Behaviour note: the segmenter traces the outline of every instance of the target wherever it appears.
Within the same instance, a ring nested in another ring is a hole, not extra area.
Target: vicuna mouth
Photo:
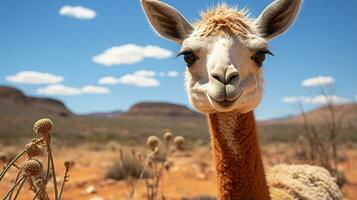
[[[208,94],[208,98],[210,99],[211,103],[214,103],[212,104],[217,105],[222,108],[229,108],[233,106],[231,105],[234,105],[241,96],[243,93],[243,89],[235,99],[231,100],[224,99],[223,101],[217,101]]]

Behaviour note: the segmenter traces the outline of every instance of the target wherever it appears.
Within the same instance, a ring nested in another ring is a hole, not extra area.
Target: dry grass
[[[107,169],[106,173],[105,178],[109,179],[120,180],[124,180],[129,178],[129,177],[133,178],[138,179],[142,176],[143,180],[147,178],[152,177],[152,172],[148,169],[146,169],[144,164],[137,157],[132,155],[133,154],[126,154],[121,158],[117,158],[111,166]]]
[[[68,148],[57,146],[53,146],[55,149],[56,167],[57,171],[61,172],[65,170],[63,163],[66,159],[75,160],[75,164],[71,170],[70,182],[66,184],[63,195],[63,200],[87,200],[96,197],[100,197],[106,200],[128,199],[128,188],[125,181],[115,181],[105,179],[106,169],[110,167],[112,162],[118,158],[118,151],[113,151],[109,146],[100,150],[94,150],[90,149],[84,144],[83,146]],[[170,158],[175,161],[169,172],[165,172],[164,176],[165,194],[166,198],[170,200],[180,200],[184,197],[190,199],[203,194],[214,197],[216,194],[216,176],[211,155],[209,146],[196,146],[191,150],[186,150],[183,152],[175,152]],[[354,199],[357,195],[357,155],[357,146],[343,146],[341,150],[346,153],[346,158],[340,164],[340,168],[344,170],[349,182],[343,188],[346,199]],[[268,169],[273,164],[281,163],[287,161],[293,164],[298,164],[303,162],[294,158],[294,147],[289,144],[280,143],[267,145],[262,146],[263,157],[265,165]],[[141,180],[136,182],[136,187],[135,200],[142,200],[146,199],[146,191],[145,180]],[[0,186],[0,194],[4,194],[8,189],[7,185],[11,180],[11,176],[15,174],[11,171],[9,175]],[[129,146],[121,143],[120,147],[129,152],[134,147],[139,153],[145,150],[143,146]],[[199,161],[203,160],[207,165],[205,172],[207,177],[200,176],[201,171]],[[32,199],[32,192],[25,190],[20,199]],[[96,189],[96,193],[86,193],[86,188],[93,185]],[[49,195],[53,195],[53,190],[49,187]],[[39,158],[45,160],[45,155]]]
[[[95,195],[99,195],[106,199],[155,199],[159,198],[172,199],[208,200],[215,199],[215,177],[209,148],[195,145],[188,150],[186,142],[190,139],[178,137],[165,133],[163,137],[149,137],[154,138],[147,141],[148,149],[138,146],[127,148],[114,142],[104,146],[100,143],[94,143],[81,150],[77,148],[70,150],[63,148],[59,154],[53,155],[52,150],[51,139],[45,131],[36,138],[26,146],[19,158],[11,159],[11,169],[8,174],[5,170],[1,171],[0,194],[11,196],[11,200],[24,196],[29,197],[24,199],[32,199],[36,193],[41,194],[40,198],[47,199],[46,195],[55,200],[64,199],[89,199],[94,195],[84,193],[86,187],[95,185],[98,191]],[[356,146],[350,145],[340,150],[347,153],[340,159],[339,168],[345,172],[340,174],[342,182],[347,180],[342,177],[347,176],[348,181],[343,189],[347,197],[351,199],[356,195],[357,173],[355,169],[357,154]],[[290,144],[278,143],[263,147],[264,161],[267,166],[283,162],[293,164],[307,162],[296,157],[296,153]],[[24,169],[24,162],[29,161],[42,160],[43,165],[41,175],[28,173],[24,175],[16,173]],[[76,161],[76,167],[71,163],[56,164],[50,160],[55,158],[63,163],[63,157],[69,157]],[[0,149],[9,150],[9,157],[6,152],[2,162],[10,163],[8,158],[14,158],[13,151],[8,146],[4,146]],[[25,179],[30,180],[35,183],[43,181],[45,187],[35,185],[32,189],[26,190],[30,184]],[[57,169],[66,171],[59,182],[58,176],[50,176],[57,173]],[[33,147],[39,146],[45,152],[41,154]],[[118,180],[113,183],[104,179],[108,178]],[[69,179],[69,170],[71,166],[71,182],[67,183]],[[57,167],[50,168],[52,162]],[[184,152],[177,151],[184,149]],[[54,189],[57,188],[57,195]]]

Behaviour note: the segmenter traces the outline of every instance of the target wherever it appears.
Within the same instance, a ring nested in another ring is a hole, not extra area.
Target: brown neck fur
[[[231,112],[227,113],[219,113],[209,114],[208,117],[211,135],[213,152],[216,164],[216,169],[218,174],[219,190],[219,198],[223,200],[270,200],[269,192],[266,180],[259,147],[256,128],[255,120],[253,112],[242,114]]]

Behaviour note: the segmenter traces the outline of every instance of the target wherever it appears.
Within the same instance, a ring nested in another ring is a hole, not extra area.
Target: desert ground
[[[120,181],[106,178],[107,173],[114,163],[120,161],[120,149],[130,153],[134,148],[136,152],[148,155],[149,150],[145,143],[148,136],[154,135],[160,138],[168,130],[176,136],[180,135],[186,138],[186,143],[183,151],[176,151],[167,159],[173,163],[169,171],[164,171],[163,182],[159,188],[159,194],[164,194],[165,199],[204,199],[203,196],[210,197],[216,196],[216,176],[211,154],[206,120],[204,116],[195,112],[184,106],[166,103],[160,103],[144,102],[135,104],[127,112],[95,113],[84,115],[78,115],[69,110],[62,102],[54,99],[47,99],[27,96],[21,91],[15,88],[7,87],[0,87],[0,148],[0,158],[4,156],[13,157],[18,152],[33,138],[40,136],[33,133],[33,125],[37,120],[45,117],[51,119],[54,124],[52,145],[57,179],[60,185],[63,181],[63,177],[65,169],[63,161],[70,160],[75,164],[70,170],[70,177],[64,188],[63,199],[70,200],[94,200],[129,199],[130,188],[126,181]],[[298,153],[302,148],[299,144],[300,138],[305,132],[300,115],[284,118],[258,122],[259,139],[266,168],[279,163],[285,163],[292,164],[309,162],[299,157]],[[337,140],[339,170],[343,171],[347,181],[343,188],[346,199],[357,199],[357,137],[355,123],[357,116],[357,106],[353,104],[335,106],[337,119],[344,118],[344,124],[337,130],[339,134]],[[312,127],[325,128],[324,124],[319,124],[328,120],[329,112],[325,106],[306,113],[310,122],[317,125]],[[0,183],[0,198],[11,188],[16,171],[13,167]],[[145,180],[134,180],[135,192],[134,199],[146,199],[147,194]],[[30,186],[26,184],[18,199],[33,199],[33,194],[28,190]],[[52,184],[48,184],[47,188],[52,200],[54,192]],[[325,129],[321,129],[321,138],[326,139],[328,134]],[[24,162],[24,158],[16,163],[18,167]],[[46,156],[38,157],[46,164]],[[0,167],[7,163],[1,160]]]
[[[134,148],[139,152],[148,152],[143,146],[133,147],[121,146],[120,144],[111,142],[110,144],[99,144],[85,145],[71,148],[57,147],[54,148],[54,154],[57,173],[57,178],[60,183],[63,179],[64,167],[63,162],[66,160],[72,160],[74,164],[70,171],[70,180],[65,186],[63,195],[63,199],[70,200],[103,200],[128,199],[129,195],[129,188],[125,181],[118,181],[105,178],[106,171],[112,165],[113,161],[119,159],[118,149],[123,148],[129,151]],[[174,152],[170,158],[173,164],[169,171],[164,173],[164,183],[162,188],[165,199],[181,199],[185,198],[190,199],[202,195],[214,197],[216,193],[215,183],[216,185],[215,173],[211,157],[211,149],[207,146],[195,146],[180,152]],[[344,170],[348,182],[343,188],[346,199],[352,200],[357,198],[357,147],[352,145],[343,149],[345,157],[340,164],[340,169]],[[289,145],[281,143],[276,143],[262,146],[262,150],[264,162],[266,167],[279,163],[299,163],[300,161],[295,158],[293,148]],[[146,190],[144,180],[139,181],[135,181],[135,194],[134,199],[146,199]],[[0,194],[6,192],[13,181],[14,172],[11,172],[0,185]],[[33,194],[30,192],[22,192],[18,199],[32,199]],[[49,193],[53,196],[53,188],[49,187]],[[40,157],[41,160],[47,160],[43,157]],[[17,147],[8,147],[11,149]],[[28,190],[27,186],[24,190]]]

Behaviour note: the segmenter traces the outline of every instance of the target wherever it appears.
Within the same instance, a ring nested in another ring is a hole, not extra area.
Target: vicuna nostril
[[[225,84],[225,81],[223,76],[218,74],[212,74],[212,77],[222,83]]]
[[[212,77],[218,81],[226,85],[227,84],[228,84],[234,80],[239,78],[239,74],[234,72],[235,73],[232,73],[225,77],[222,75],[214,73],[215,74],[211,74]]]
[[[228,76],[226,82],[227,84],[233,81],[234,80],[239,78],[239,74],[237,73],[233,73],[229,75]]]

